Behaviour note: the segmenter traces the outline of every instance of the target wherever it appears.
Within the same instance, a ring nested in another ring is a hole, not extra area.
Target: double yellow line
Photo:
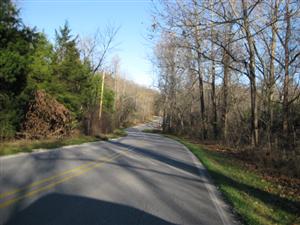
[[[1,209],[6,207],[25,198],[32,197],[41,192],[46,191],[54,187],[75,177],[77,177],[93,169],[98,168],[104,165],[105,163],[110,162],[117,158],[123,154],[117,153],[112,156],[113,157],[107,158],[101,157],[96,160],[100,162],[94,162],[85,163],[81,165],[49,177],[32,183],[22,188],[0,194],[0,210]],[[38,188],[28,192],[22,195],[22,192],[26,192],[29,188],[33,188],[38,186]],[[1,200],[5,198],[9,198],[10,196],[14,197],[9,199],[1,202]],[[18,196],[14,196],[19,193],[21,194]],[[49,184],[43,186],[43,184],[49,183]],[[61,177],[61,179],[55,179]]]

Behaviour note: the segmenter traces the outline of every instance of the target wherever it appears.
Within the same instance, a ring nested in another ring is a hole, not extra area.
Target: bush
[[[15,116],[11,115],[15,113],[11,112],[9,113],[5,112],[0,112],[0,139],[8,139],[13,138],[16,132],[15,126],[14,125],[12,121],[13,121],[13,118],[11,118]]]

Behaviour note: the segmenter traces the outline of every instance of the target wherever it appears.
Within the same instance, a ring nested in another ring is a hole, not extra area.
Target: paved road
[[[0,224],[37,225],[104,225],[167,224],[203,224],[210,225],[235,224],[225,204],[220,200],[214,186],[206,179],[205,171],[186,148],[177,142],[156,134],[148,134],[140,131],[153,125],[149,124],[128,129],[128,136],[113,141],[103,142],[97,142],[43,152],[0,158],[1,167],[0,186]]]

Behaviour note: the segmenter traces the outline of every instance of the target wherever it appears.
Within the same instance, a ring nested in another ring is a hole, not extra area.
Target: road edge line
[[[220,192],[217,188],[207,170],[200,161],[186,146],[182,144],[189,155],[192,159],[194,164],[197,168],[198,174],[204,178],[204,180],[205,186],[214,205],[223,223],[223,225],[231,225],[233,221],[234,223],[235,224],[239,224],[235,217],[231,211],[229,205],[224,201]]]
[[[223,225],[241,224],[239,222],[231,211],[229,206],[223,199],[221,193],[217,188],[209,174],[208,170],[207,170],[196,156],[182,143],[178,141],[160,134],[156,134],[164,138],[171,140],[184,148],[192,160],[193,163],[197,169],[198,174],[203,178],[204,182],[204,184],[208,192],[209,196],[212,201],[221,220]],[[145,133],[141,131],[143,138],[145,138]]]

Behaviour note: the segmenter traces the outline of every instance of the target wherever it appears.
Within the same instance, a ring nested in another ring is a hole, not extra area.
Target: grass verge
[[[296,225],[300,224],[300,196],[296,196],[293,194],[286,194],[282,195],[280,186],[266,180],[254,171],[250,171],[243,166],[243,162],[233,158],[226,154],[206,149],[202,146],[200,144],[194,143],[190,140],[169,135],[165,135],[180,142],[190,149],[208,170],[211,176],[218,188],[222,193],[227,202],[231,205],[236,213],[240,216],[241,220],[244,224],[255,225],[269,225],[273,224],[288,225]]]
[[[118,129],[114,130],[114,132],[107,134],[106,133],[106,137],[109,139],[112,139],[122,137],[127,136],[127,134],[124,129]]]
[[[90,136],[80,136],[76,137],[70,137],[62,139],[58,139],[36,140],[19,140],[0,143],[0,156],[7,155],[16,154],[22,152],[31,152],[35,149],[51,149],[69,145],[81,144],[83,143],[97,141],[101,140],[102,139],[96,137]]]
[[[125,136],[128,134],[122,129],[117,129],[113,132],[108,134],[97,136],[88,136],[82,135],[74,137],[69,137],[62,139],[58,139],[36,140],[21,140],[11,141],[0,143],[0,156],[9,155],[15,154],[23,152],[33,152],[35,148],[36,149],[52,149],[64,146],[71,145],[82,144],[82,143],[98,141],[102,140],[106,140],[120,137]]]

